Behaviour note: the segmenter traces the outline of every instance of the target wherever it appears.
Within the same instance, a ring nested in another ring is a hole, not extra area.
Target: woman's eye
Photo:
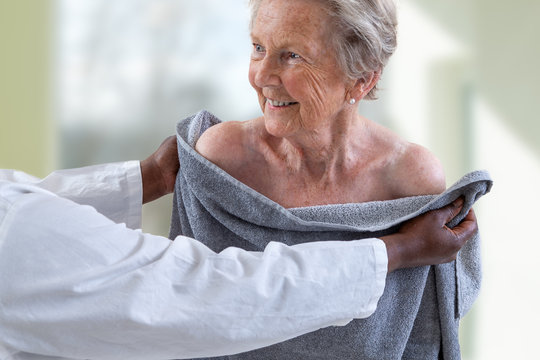
[[[295,59],[300,59],[301,57],[301,56],[293,52],[290,52],[289,55],[290,58]]]

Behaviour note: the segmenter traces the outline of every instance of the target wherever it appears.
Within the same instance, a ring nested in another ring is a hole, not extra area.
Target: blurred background
[[[247,78],[250,48],[246,0],[0,0],[0,168],[16,168],[41,177],[54,169],[145,158],[169,135],[174,134],[175,122],[203,108],[226,120],[245,120],[261,114]],[[540,0],[493,1],[489,0],[402,0],[398,2],[400,21],[398,49],[384,72],[378,101],[362,103],[360,112],[431,150],[443,161],[449,186],[468,171],[487,168],[495,181],[492,192],[476,205],[483,241],[484,282],[480,298],[462,323],[461,336],[464,360],[529,359],[537,357],[536,343],[540,324],[539,235],[538,230],[540,194],[540,120],[537,108],[540,102],[540,22]],[[172,200],[170,196],[143,207],[143,230],[167,236]]]

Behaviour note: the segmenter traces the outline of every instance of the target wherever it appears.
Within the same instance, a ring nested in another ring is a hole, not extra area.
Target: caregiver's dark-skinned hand
[[[173,192],[177,173],[179,169],[179,162],[178,158],[176,136],[170,136],[164,140],[157,150],[147,158],[140,163],[142,176],[143,188],[143,204],[157,199],[165,195]]]
[[[458,214],[463,205],[463,199],[459,197],[456,201],[441,209],[428,212],[404,223],[398,232],[381,238],[386,243],[388,258],[388,273],[398,269],[419,266],[441,264],[455,260],[458,252],[468,240],[472,238],[478,230],[475,214],[472,208],[462,222],[452,229],[445,225]]]

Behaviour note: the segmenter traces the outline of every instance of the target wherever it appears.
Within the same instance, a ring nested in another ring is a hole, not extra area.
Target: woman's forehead
[[[326,43],[330,35],[329,23],[330,19],[325,10],[317,1],[297,0],[263,0],[254,20],[252,31],[252,37],[258,39],[267,37],[286,42],[296,41],[305,42]]]

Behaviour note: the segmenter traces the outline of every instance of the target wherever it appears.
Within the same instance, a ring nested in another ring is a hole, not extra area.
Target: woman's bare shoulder
[[[399,145],[399,149],[398,154],[389,170],[390,171],[389,178],[392,184],[391,185],[396,195],[400,197],[420,195],[437,194],[442,193],[446,188],[445,174],[441,163],[437,157],[427,149],[417,144],[401,141]]]
[[[250,135],[254,120],[246,121],[229,121],[220,123],[209,128],[200,136],[195,146],[195,150],[207,159],[230,173],[245,162],[247,154],[248,143],[250,140]]]
[[[210,161],[221,167],[232,159],[237,158],[239,152],[240,152],[243,133],[243,123],[235,121],[227,121],[215,125],[207,129],[200,137],[196,143],[195,150],[204,157]]]
[[[388,187],[394,198],[419,195],[436,194],[443,192],[446,188],[446,184],[444,171],[440,161],[434,154],[424,147],[407,141],[389,129],[375,123],[374,128],[382,150],[387,156],[383,173],[385,178],[383,182]]]

